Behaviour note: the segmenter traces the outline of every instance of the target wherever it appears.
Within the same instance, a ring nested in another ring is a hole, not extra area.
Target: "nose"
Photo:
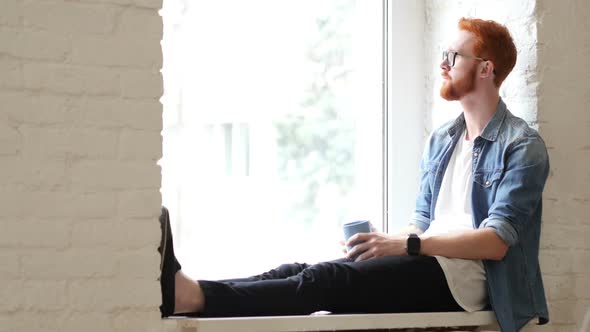
[[[447,60],[445,59],[443,59],[440,64],[440,68],[444,70],[445,71],[449,71],[451,67],[449,65]]]

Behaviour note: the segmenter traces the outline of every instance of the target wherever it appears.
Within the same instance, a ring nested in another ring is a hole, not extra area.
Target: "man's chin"
[[[453,101],[458,100],[458,99],[453,92],[451,87],[450,87],[445,84],[445,85],[442,86],[440,90],[440,96],[444,99],[448,101]]]

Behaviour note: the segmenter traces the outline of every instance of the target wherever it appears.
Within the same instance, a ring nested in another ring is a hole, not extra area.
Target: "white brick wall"
[[[434,125],[456,114],[459,105],[449,105],[438,98],[439,76],[439,53],[443,38],[456,27],[457,20],[462,16],[470,16],[496,20],[507,25],[512,33],[519,52],[516,67],[504,84],[501,94],[512,111],[538,128],[548,147],[551,161],[551,174],[545,191],[543,229],[541,248],[541,264],[550,311],[551,323],[545,326],[527,326],[526,331],[581,332],[584,316],[590,309],[590,221],[588,206],[590,202],[590,116],[587,110],[590,99],[588,84],[590,77],[590,70],[585,64],[590,56],[590,24],[586,18],[590,13],[590,2],[582,0],[560,1],[545,0],[531,1],[436,1],[426,1],[426,34],[427,66],[435,68],[429,76],[431,96],[426,102],[435,112],[448,114],[432,114]]]
[[[590,115],[587,110],[590,99],[588,83],[590,79],[590,69],[584,65],[590,55],[590,25],[587,18],[590,13],[590,2],[582,0],[573,0],[562,2],[542,0],[537,2],[538,56],[538,111],[539,129],[546,141],[551,159],[551,174],[545,193],[545,224],[542,238],[541,255],[553,324],[553,329],[531,328],[530,331],[581,331],[585,313],[590,310],[590,236],[590,220],[588,207],[590,202]]]
[[[160,302],[159,285],[157,281],[159,260],[156,250],[159,233],[157,218],[161,202],[160,189],[160,170],[156,163],[161,154],[161,106],[158,100],[162,93],[160,43],[163,25],[157,11],[161,6],[161,0],[34,0],[0,0],[0,162],[4,170],[0,182],[0,331],[159,331],[163,329],[157,308]]]

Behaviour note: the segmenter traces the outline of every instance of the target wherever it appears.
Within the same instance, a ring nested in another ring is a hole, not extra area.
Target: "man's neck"
[[[465,97],[460,101],[463,108],[463,111],[466,123],[466,131],[467,129],[466,138],[468,140],[473,140],[480,135],[485,127],[495,114],[500,95],[496,89],[494,92],[488,93],[473,94]]]

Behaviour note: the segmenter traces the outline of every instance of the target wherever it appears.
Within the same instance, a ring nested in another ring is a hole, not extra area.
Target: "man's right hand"
[[[391,235],[406,235],[412,233],[421,234],[424,232],[418,228],[414,225],[408,225],[408,226],[402,229],[401,229]],[[345,257],[348,253],[348,251],[344,240],[340,240],[339,243],[341,245],[341,249]],[[371,232],[378,232],[378,230],[371,222],[370,224]]]
[[[344,255],[347,255],[348,251],[346,247],[345,242],[344,240],[340,240],[339,242],[342,248],[341,248]]]

